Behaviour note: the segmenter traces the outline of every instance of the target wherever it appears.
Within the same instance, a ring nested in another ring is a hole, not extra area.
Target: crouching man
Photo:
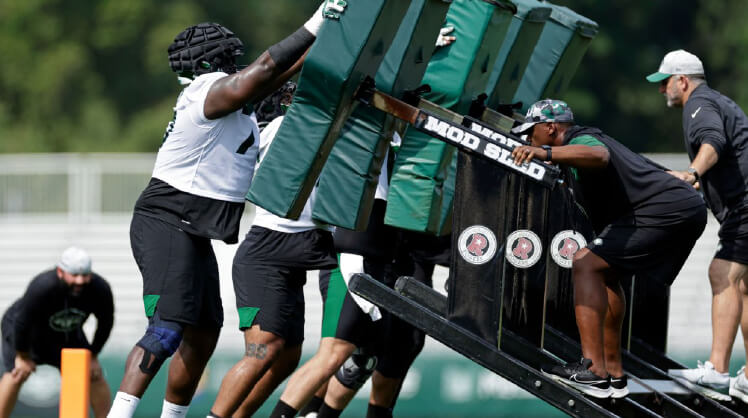
[[[56,267],[41,273],[32,280],[23,296],[8,309],[2,318],[2,352],[4,372],[0,381],[0,417],[5,418],[10,416],[17,400],[20,389],[37,365],[48,364],[60,369],[61,363],[61,349],[66,348],[86,348],[92,352],[90,398],[95,417],[105,417],[110,405],[110,391],[97,356],[109,337],[113,324],[114,303],[110,286],[102,277],[91,271],[91,258],[82,248],[70,247],[64,251]],[[97,327],[92,343],[88,342],[82,327],[91,313],[97,318]]]

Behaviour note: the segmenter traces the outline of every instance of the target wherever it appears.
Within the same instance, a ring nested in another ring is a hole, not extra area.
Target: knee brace
[[[145,334],[136,345],[144,349],[144,354],[139,367],[142,372],[146,374],[155,375],[158,371],[163,363],[177,350],[182,339],[183,331],[183,327],[179,322],[161,320],[156,313],[151,319]]]
[[[356,390],[360,389],[372,374],[377,364],[377,357],[361,350],[356,350],[345,362],[336,373],[335,376],[341,384],[350,389]]]

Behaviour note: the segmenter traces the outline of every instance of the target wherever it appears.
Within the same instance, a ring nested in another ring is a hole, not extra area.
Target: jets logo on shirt
[[[571,269],[573,258],[576,253],[587,245],[585,238],[578,232],[570,230],[566,230],[558,233],[552,240],[550,246],[551,255],[554,261],[560,266],[564,268]]]
[[[54,330],[60,332],[70,332],[76,330],[81,327],[84,321],[87,316],[85,312],[75,308],[69,308],[57,312],[49,318],[49,326]]]
[[[476,265],[484,264],[490,260],[495,256],[497,249],[497,241],[493,232],[485,226],[479,225],[475,225],[464,230],[460,235],[458,239],[458,246],[459,252],[463,259],[469,263]]]
[[[538,236],[533,232],[529,230],[517,230],[510,234],[507,238],[506,244],[505,257],[510,264],[518,268],[529,268],[536,264],[542,254],[542,245]]]

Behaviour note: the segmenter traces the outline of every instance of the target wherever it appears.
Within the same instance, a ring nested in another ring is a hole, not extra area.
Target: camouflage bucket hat
[[[573,114],[570,108],[566,102],[559,100],[545,99],[535,103],[528,109],[524,123],[512,129],[512,133],[521,134],[528,130],[537,123],[554,122],[574,122]]]

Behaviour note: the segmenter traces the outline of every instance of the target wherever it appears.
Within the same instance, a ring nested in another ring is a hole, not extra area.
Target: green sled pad
[[[457,41],[448,47],[439,49],[430,61],[422,82],[431,86],[431,91],[423,96],[427,100],[461,114],[467,113],[473,99],[484,92],[492,72],[493,66],[516,9],[514,5],[507,1],[455,0],[450,7],[447,17],[447,25],[454,26]],[[409,130],[398,153],[391,178],[385,222],[390,225],[410,230],[439,234],[443,220],[442,208],[451,206],[450,193],[445,193],[444,184],[456,149],[419,131]]]
[[[443,202],[449,202],[449,204],[443,204],[440,209],[441,214],[438,232],[436,235],[441,236],[450,235],[452,231],[453,207],[453,202],[456,184],[458,153],[455,153],[449,164],[447,174],[443,188]]]
[[[580,15],[565,7],[544,3],[552,8],[551,16],[545,26],[515,95],[513,102],[522,101],[524,113],[535,101],[545,98],[561,98],[576,70],[591,40],[596,36],[598,25],[593,21]]]
[[[319,221],[352,230],[363,230],[367,226],[383,161],[388,149],[394,126],[394,120],[385,113],[370,107],[358,106],[347,121],[321,173],[313,215]],[[412,0],[411,5],[376,75],[375,79],[376,89],[399,98],[405,90],[413,90],[419,86],[429,61],[435,49],[434,45],[452,0]]]
[[[486,91],[488,98],[486,105],[490,108],[495,109],[501,104],[508,104],[514,98],[523,75],[542,32],[545,24],[551,15],[552,9],[544,2],[536,0],[513,0],[517,7],[517,12],[513,18],[495,63]]]
[[[318,178],[324,164],[347,118],[352,112],[354,103],[353,96],[356,89],[365,77],[375,75],[410,5],[410,0],[368,0],[350,2],[345,12],[338,21],[327,20],[321,29],[318,37],[305,60],[294,101],[252,182],[247,199],[276,215],[292,219],[298,218]]]

